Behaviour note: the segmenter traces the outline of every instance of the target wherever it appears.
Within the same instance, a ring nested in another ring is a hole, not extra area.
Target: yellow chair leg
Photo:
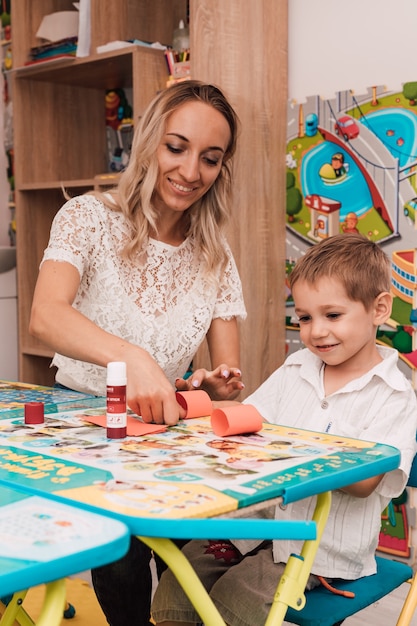
[[[317,496],[317,501],[312,520],[316,522],[317,536],[315,540],[306,540],[303,545],[300,556],[296,555],[292,555],[289,559],[282,576],[278,584],[274,598],[265,626],[280,626],[284,620],[288,605],[297,610],[301,610],[305,605],[306,600],[304,592],[313,564],[327,521],[331,504],[331,492],[325,492]]]
[[[13,626],[17,621],[22,626],[34,626],[33,622],[24,610],[22,606],[23,601],[27,594],[27,590],[16,592],[10,601],[4,609],[0,622],[0,626]]]
[[[66,588],[65,579],[61,579],[47,584],[41,613],[36,623],[36,626],[60,626],[63,617],[63,613],[66,602]]]
[[[20,626],[35,626],[34,622],[30,616],[26,611],[22,605],[16,617],[16,623]],[[1,626],[2,626],[1,622],[0,621]]]
[[[202,622],[211,626],[225,626],[225,623],[188,560],[183,554],[179,548],[168,539],[143,537],[140,536],[139,539],[157,553],[164,561],[172,571],[177,578],[186,594],[201,618]]]
[[[66,594],[65,579],[49,583],[47,583],[41,613],[35,625],[35,623],[25,610],[22,604],[27,594],[27,590],[15,593],[6,607],[0,620],[0,626],[15,626],[16,623],[20,626],[60,626],[63,616],[63,611],[66,605]]]
[[[411,583],[411,586],[409,590],[406,598],[403,605],[399,618],[397,622],[397,626],[409,626],[417,606],[417,574],[415,573]]]

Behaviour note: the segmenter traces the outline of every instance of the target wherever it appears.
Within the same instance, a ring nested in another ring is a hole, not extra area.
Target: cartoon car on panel
[[[414,224],[416,216],[417,206],[417,197],[414,197],[404,204],[403,211],[404,209],[404,215],[411,220],[412,223]]]
[[[355,121],[349,116],[343,116],[336,120],[334,128],[336,135],[342,135],[345,141],[356,138],[359,134],[359,128]]]

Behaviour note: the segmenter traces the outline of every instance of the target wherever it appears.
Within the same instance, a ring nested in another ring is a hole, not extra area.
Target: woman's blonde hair
[[[145,249],[150,233],[157,233],[157,213],[153,206],[152,200],[158,176],[157,150],[164,134],[168,117],[186,103],[194,101],[206,103],[221,113],[228,123],[230,130],[230,140],[224,155],[220,172],[215,181],[205,195],[187,210],[188,220],[187,236],[192,236],[200,248],[207,272],[212,273],[216,268],[225,266],[227,259],[222,234],[229,220],[231,211],[231,158],[235,152],[239,123],[237,115],[222,92],[218,87],[195,80],[189,80],[167,88],[158,94],[149,105],[140,121],[134,136],[129,163],[122,175],[117,188],[109,192],[112,197],[112,202],[100,195],[106,206],[114,210],[121,211],[130,222],[132,227],[132,237],[124,249],[124,255],[131,257]]]

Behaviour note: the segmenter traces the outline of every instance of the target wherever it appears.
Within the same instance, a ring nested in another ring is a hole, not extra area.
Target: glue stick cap
[[[127,380],[126,377],[126,362],[120,362],[116,361],[114,362],[109,362],[107,366],[107,384],[115,386],[119,386],[126,385]]]
[[[25,403],[24,408],[24,420],[26,424],[40,424],[44,422],[44,402],[37,402],[33,401],[31,402]]]

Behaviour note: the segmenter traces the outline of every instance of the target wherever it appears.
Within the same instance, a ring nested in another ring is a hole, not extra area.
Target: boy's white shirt
[[[356,498],[338,491],[333,493],[331,511],[313,567],[312,572],[326,577],[352,579],[376,573],[374,554],[378,541],[382,512],[392,498],[400,495],[406,484],[412,461],[416,452],[417,410],[416,395],[409,382],[397,366],[398,352],[388,347],[376,346],[383,360],[363,376],[350,382],[335,393],[325,397],[323,381],[323,362],[306,348],[293,354],[250,396],[243,402],[254,405],[268,422],[324,432],[328,428],[330,433],[392,445],[401,450],[401,463],[398,469],[385,475],[375,491],[368,498]],[[316,498],[308,498],[288,505],[284,511],[277,507],[275,513],[276,519],[311,519]],[[276,540],[273,546],[275,562],[287,562],[291,553],[299,553],[302,545],[300,541]],[[253,549],[258,542],[237,540],[233,544],[244,554]]]

